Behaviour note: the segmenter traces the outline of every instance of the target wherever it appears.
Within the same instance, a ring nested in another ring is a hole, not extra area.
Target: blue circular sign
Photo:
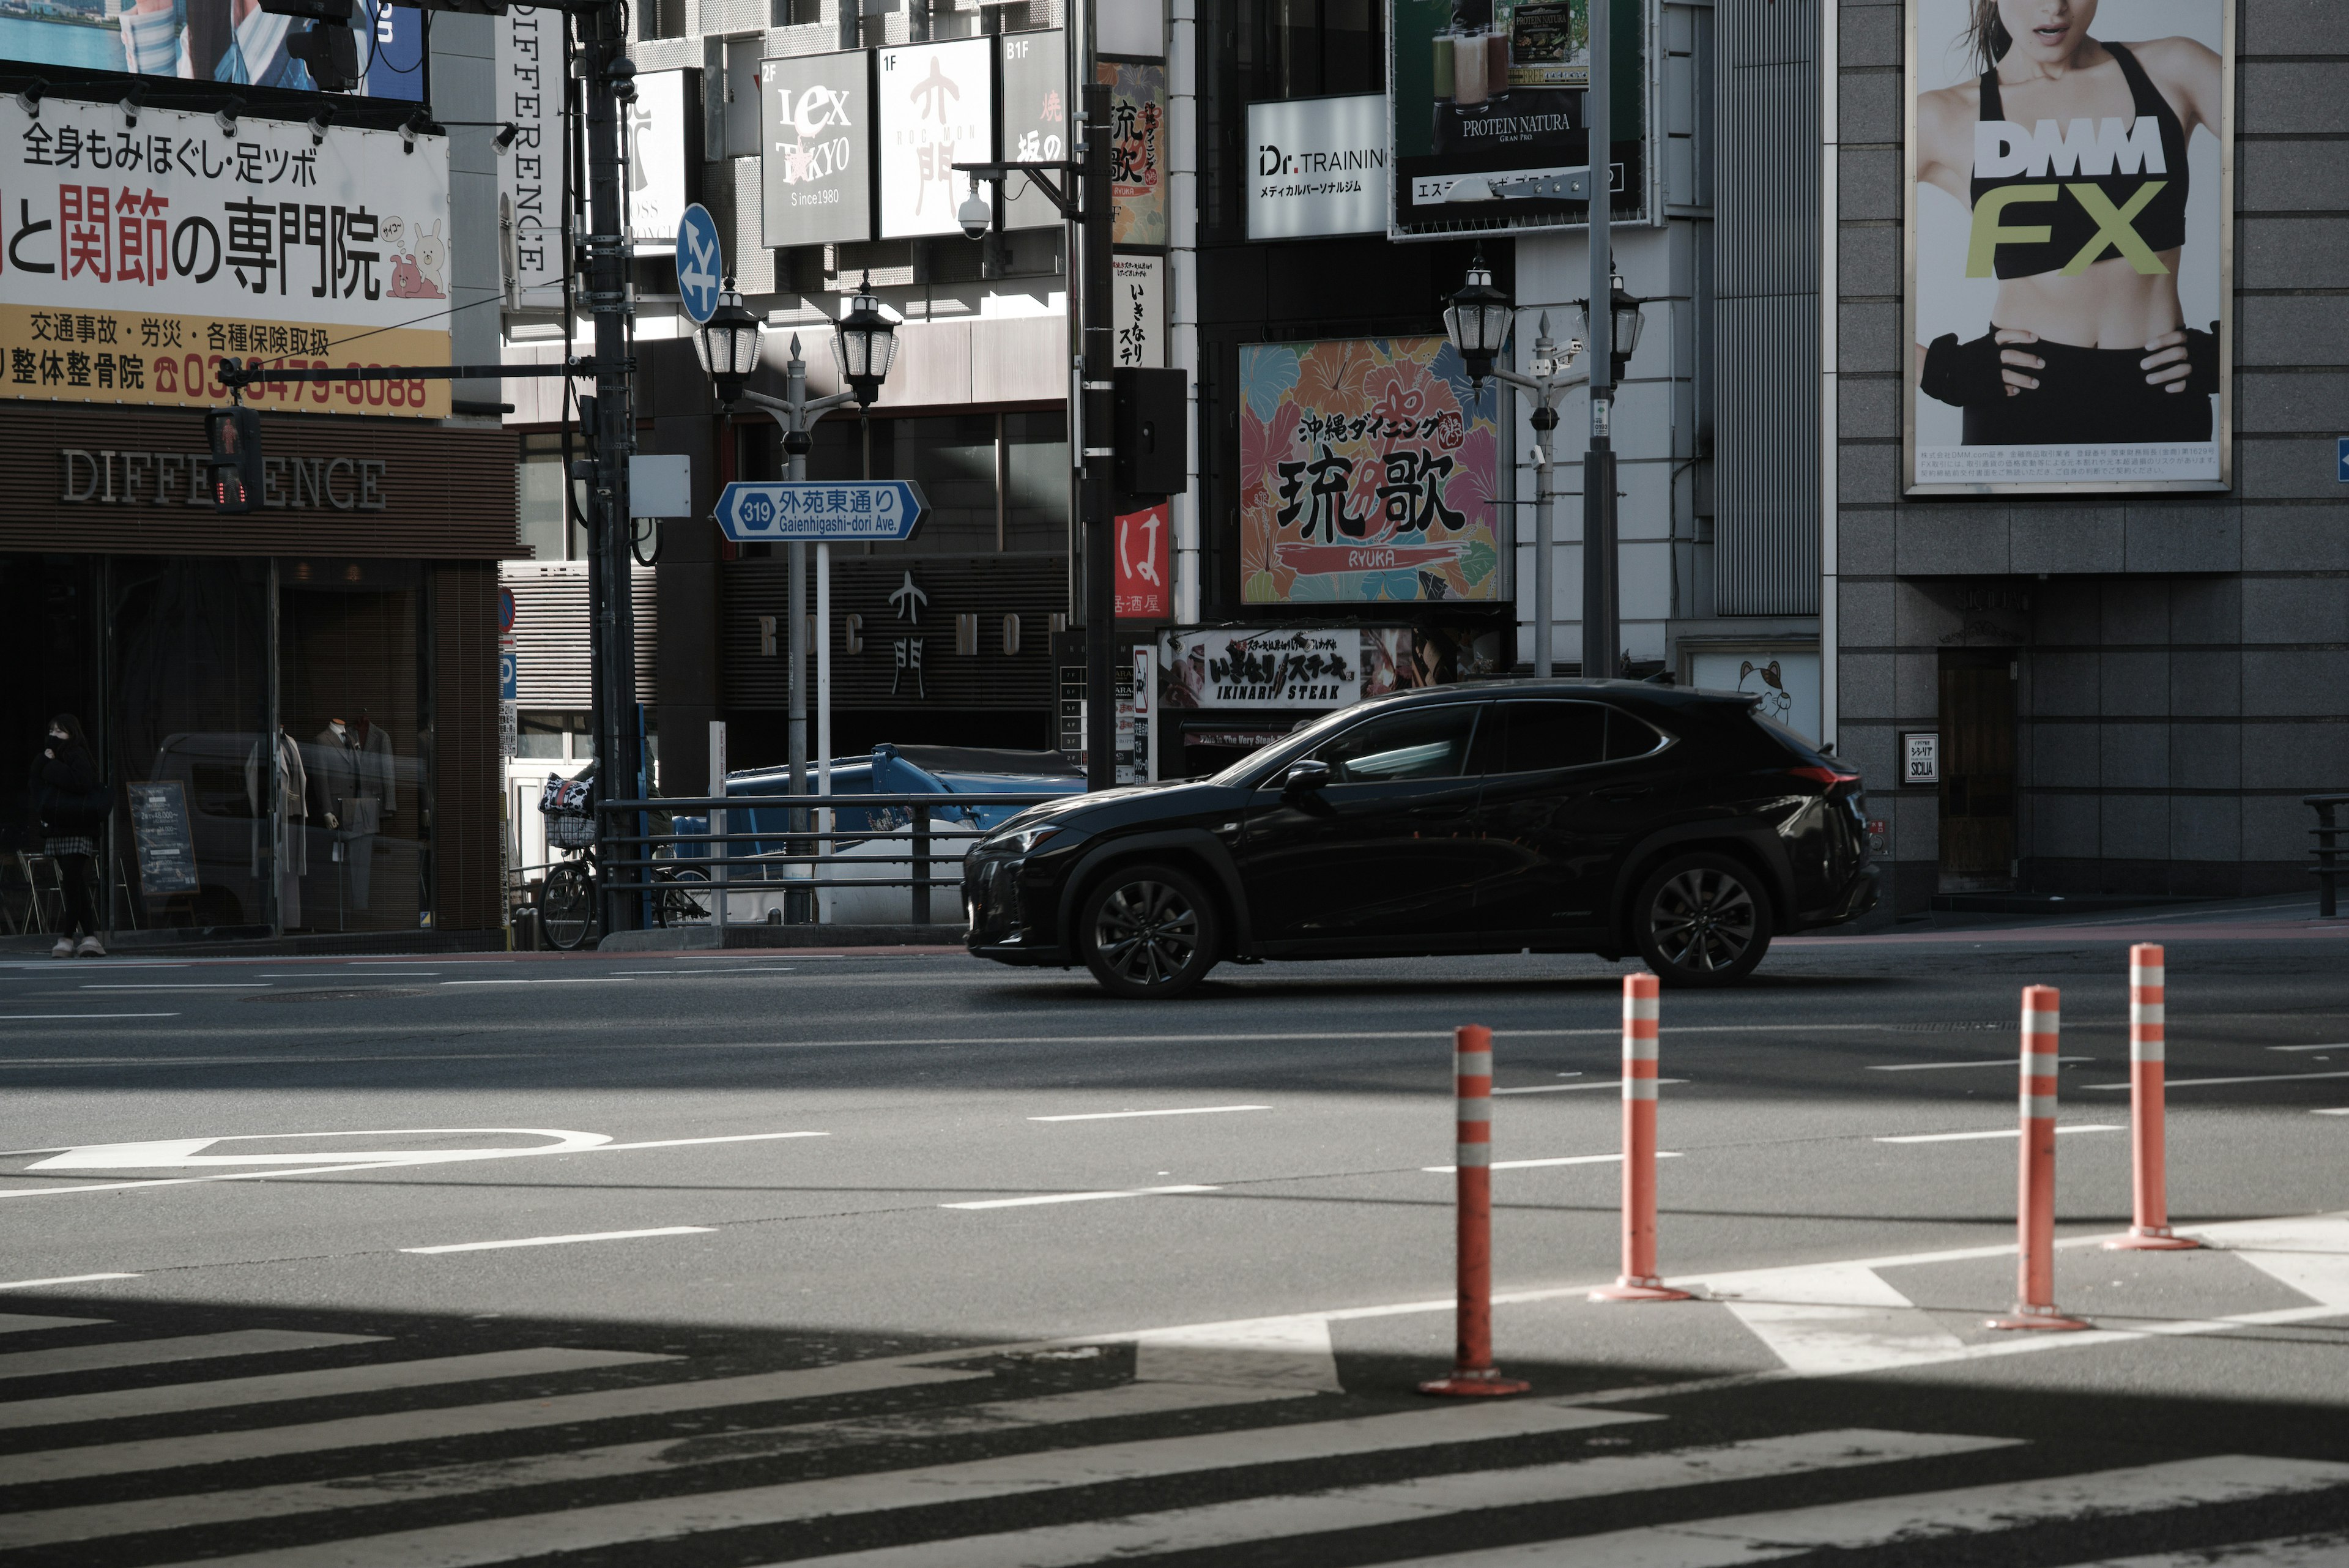
[[[717,225],[709,212],[699,202],[688,206],[679,223],[676,244],[676,266],[681,300],[688,316],[698,325],[707,324],[718,306],[723,281],[724,259]]]

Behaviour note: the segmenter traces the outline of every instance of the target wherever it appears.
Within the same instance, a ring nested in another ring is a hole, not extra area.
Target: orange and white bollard
[[[2054,987],[2029,986],[2023,991],[2018,1210],[2018,1298],[2012,1315],[1987,1321],[1992,1329],[2066,1331],[2088,1328],[2086,1322],[2063,1314],[2054,1303],[2054,1216],[2055,1118],[2060,1035],[2060,993]]]
[[[1446,1377],[1420,1384],[1421,1393],[1448,1396],[1494,1396],[1526,1392],[1527,1382],[1502,1377],[1494,1365],[1491,1328],[1490,1173],[1492,1064],[1490,1030],[1471,1024],[1455,1030],[1454,1054],[1456,1108],[1455,1162],[1456,1184],[1457,1319],[1454,1370]]]
[[[1659,980],[1651,973],[1626,975],[1623,984],[1622,1088],[1622,1272],[1616,1284],[1594,1290],[1588,1299],[1597,1302],[1653,1302],[1693,1299],[1690,1293],[1665,1286],[1658,1275],[1656,1258],[1656,1183],[1659,1020]]]
[[[2127,1235],[2104,1243],[2108,1250],[2184,1250],[2199,1248],[2200,1242],[2175,1235],[2168,1223],[2166,1196],[2166,971],[2164,949],[2160,945],[2137,944],[2130,952],[2130,1034],[2134,1222]]]

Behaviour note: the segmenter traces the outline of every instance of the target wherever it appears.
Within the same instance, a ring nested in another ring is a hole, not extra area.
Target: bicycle
[[[550,777],[539,806],[546,821],[549,848],[562,850],[566,857],[551,867],[539,898],[540,929],[545,940],[559,950],[574,950],[585,945],[599,923],[597,890],[602,873],[597,850],[597,827],[588,779],[567,781]],[[696,867],[656,864],[647,880],[656,884],[648,899],[650,918],[661,928],[706,923],[713,914],[706,873]],[[654,860],[672,858],[670,846],[656,848]]]

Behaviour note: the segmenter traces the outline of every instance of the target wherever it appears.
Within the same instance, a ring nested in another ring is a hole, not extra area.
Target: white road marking
[[[514,978],[479,980],[443,980],[443,986],[478,986],[599,983],[620,983],[626,977],[618,975],[603,976]]]
[[[2164,1085],[2168,1089],[2184,1086],[2250,1084],[2327,1079],[2349,1078],[2349,1070],[2315,1073],[2267,1075],[2189,1078],[2167,1078]],[[2131,1084],[2124,1083],[2085,1085],[2081,1087],[2102,1090],[2131,1088]]]
[[[766,967],[736,969],[683,969],[657,971],[611,971],[616,977],[675,978],[691,976],[708,976],[729,977],[739,975],[786,974],[797,972],[793,967]]]
[[[151,982],[86,983],[79,986],[78,990],[109,992],[130,991],[191,991],[212,989],[268,989],[266,982],[255,981],[207,982]]]
[[[2349,1226],[2338,1216],[2306,1217],[2234,1222],[2209,1229],[2213,1239],[2221,1238],[2231,1254],[2322,1304],[2349,1312]]]
[[[2162,1512],[2325,1490],[2349,1482],[2349,1465],[2291,1459],[2220,1456],[2141,1467],[1702,1520],[1411,1560],[1391,1568],[1555,1568],[1570,1551],[1574,1561],[1636,1568],[1718,1568],[1805,1555],[1826,1548],[1860,1549],[2003,1532],[2044,1521]]]
[[[1323,1422],[1299,1423],[1040,1452],[683,1496],[659,1497],[449,1524],[335,1542],[330,1552],[336,1568],[467,1568],[521,1557],[678,1539],[706,1532],[879,1512],[894,1509],[1041,1493],[1069,1487],[1247,1469],[1264,1465],[1384,1453],[1658,1420],[1650,1415],[1582,1408],[1548,1400],[1474,1404]],[[323,1559],[318,1545],[304,1545],[205,1561],[210,1568],[315,1568]]]
[[[502,1491],[520,1487],[671,1475],[695,1464],[738,1462],[748,1457],[817,1451],[833,1456],[863,1446],[978,1435],[1245,1405],[1298,1397],[1296,1390],[1248,1390],[1135,1383],[1060,1395],[796,1424],[739,1435],[724,1446],[697,1450],[677,1437],[505,1459],[492,1465],[462,1462],[348,1478],[0,1514],[0,1550],[118,1535]]]
[[[606,1232],[542,1236],[512,1240],[446,1244],[399,1249],[404,1253],[427,1255],[557,1245],[698,1233],[713,1233],[714,1227],[676,1226]]]
[[[39,1331],[65,1327],[92,1326],[106,1324],[111,1320],[103,1319],[36,1315],[31,1314],[0,1314],[0,1334]],[[61,1282],[49,1281],[19,1282],[17,1286],[0,1286],[0,1289],[19,1288],[23,1285]]]
[[[900,1357],[837,1366],[361,1416],[303,1424],[0,1454],[0,1486],[14,1486],[363,1448],[535,1430],[583,1422],[638,1418],[966,1381],[990,1376],[985,1372],[910,1366]]]
[[[1212,1106],[1061,1115],[1027,1117],[1030,1121],[1050,1123],[1229,1113],[1269,1110],[1273,1107],[1263,1105],[1228,1105]]]
[[[706,1145],[781,1140],[830,1137],[826,1131],[792,1131],[782,1132],[663,1139],[606,1144],[578,1152],[603,1153]]]
[[[1828,1264],[1708,1276],[1708,1297],[1719,1300],[1795,1374],[1828,1376],[1947,1361],[1963,1351],[1963,1342],[1871,1270],[1862,1266]]]
[[[2324,1116],[2349,1116],[2349,1107],[2325,1108],[2313,1110],[2311,1114]]]
[[[501,1053],[376,1054],[298,1054],[171,1056],[72,1056],[0,1059],[0,1069],[44,1066],[94,1066],[175,1067],[212,1065],[393,1062],[404,1064],[427,1061],[506,1060],[533,1058],[550,1054],[543,1052],[508,1052]],[[150,1015],[175,1018],[177,1013]]]
[[[1523,1168],[1597,1164],[1619,1163],[1623,1156],[1619,1153],[1515,1160],[1498,1160],[1491,1162],[1489,1168],[1497,1169]],[[1456,1167],[1447,1165],[1421,1168],[1423,1171],[1432,1173],[1456,1174]],[[1681,1151],[1658,1151],[1656,1158],[1682,1158]]]
[[[2349,1043],[2325,1044],[2271,1046],[2266,1049],[2277,1052],[2293,1053],[2340,1050],[2349,1050]]]
[[[1275,1496],[794,1561],[793,1568],[1061,1568],[1172,1552],[1213,1551],[1326,1532],[1376,1528],[1487,1510],[1811,1473],[1868,1465],[1919,1460],[2012,1446],[2016,1439],[1852,1429],[1771,1438],[1730,1444],[1415,1478],[1400,1481]]]
[[[657,1354],[543,1347],[531,1349],[372,1364],[367,1366],[115,1390],[47,1398],[0,1403],[0,1430],[215,1409],[398,1389],[564,1373],[677,1359]]]
[[[1202,1193],[1221,1190],[1216,1186],[1183,1184],[1137,1189],[1046,1194],[1017,1198],[941,1204],[944,1209],[975,1210],[1102,1200],[1158,1195]]]
[[[315,981],[329,981],[350,977],[400,977],[437,976],[440,971],[384,970],[362,970],[322,968],[299,972],[277,972],[257,971],[257,978],[273,980],[279,979]]]
[[[1491,1092],[1495,1096],[1538,1094],[1567,1092],[1615,1092],[1620,1089],[1620,1079],[1609,1079],[1578,1084],[1540,1085],[1522,1087],[1495,1088]],[[1655,1080],[1660,1085],[1685,1084],[1688,1079],[1666,1077]]]
[[[1340,1391],[1328,1322],[1281,1317],[1212,1324],[1139,1335],[1133,1340],[1136,1380],[1306,1394]]]
[[[2336,1568],[2349,1558],[2349,1533],[2332,1533],[2232,1543],[2222,1546],[2118,1559],[2104,1559],[2077,1568],[2223,1568],[2230,1563],[2248,1568]]]
[[[168,1364],[191,1360],[282,1353],[348,1345],[385,1343],[385,1336],[259,1329],[169,1338],[129,1341],[0,1355],[0,1379]]]
[[[2014,1055],[2005,1057],[1930,1063],[1908,1063],[1886,1064],[1869,1064],[1867,1070],[1887,1072],[1994,1067],[2013,1071],[2018,1070],[2018,1059]],[[2093,1061],[2093,1057],[2081,1055],[2057,1057],[2058,1064]]]
[[[1888,1144],[1917,1144],[2015,1138],[2021,1135],[2019,1127],[2002,1129],[1933,1134],[1878,1137],[1873,1141]],[[2065,1124],[2055,1127],[2055,1132],[2059,1135],[2125,1130],[2119,1124]]]
[[[177,1012],[93,1012],[13,1015],[0,1014],[0,1021],[57,1021],[169,1018],[180,1016]]]

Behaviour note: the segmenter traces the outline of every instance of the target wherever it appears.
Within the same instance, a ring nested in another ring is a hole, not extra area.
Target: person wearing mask
[[[51,951],[55,958],[104,957],[96,898],[98,843],[111,803],[94,756],[74,715],[58,713],[49,723],[46,742],[32,769],[32,800],[47,851],[59,866],[65,908],[60,937]]]

